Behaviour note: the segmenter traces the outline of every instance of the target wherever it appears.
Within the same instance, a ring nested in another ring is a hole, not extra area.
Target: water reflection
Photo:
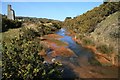
[[[85,54],[86,52],[86,55],[91,56],[90,52],[91,53],[89,50],[87,50],[80,45],[75,42],[72,38],[71,36],[66,35],[66,29],[63,28],[61,29],[57,32],[55,33],[61,36],[62,36],[64,37],[59,40],[69,43],[67,44],[69,44],[68,47],[69,48],[78,56],[81,56]],[[88,54],[87,55],[87,53],[88,53]]]

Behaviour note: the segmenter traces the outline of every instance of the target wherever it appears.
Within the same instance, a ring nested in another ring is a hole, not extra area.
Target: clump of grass
[[[76,34],[77,38],[82,39],[85,37],[83,34],[77,34],[77,36]]]
[[[104,44],[102,44],[96,47],[96,49],[100,52],[104,54],[108,54],[113,52],[113,48],[108,46]]]
[[[102,64],[93,56],[94,57],[90,57],[89,60],[88,60],[91,65],[96,66],[101,66]]]
[[[89,38],[85,38],[83,39],[82,40],[83,44],[86,45],[90,45],[94,46],[95,45],[93,41]]]

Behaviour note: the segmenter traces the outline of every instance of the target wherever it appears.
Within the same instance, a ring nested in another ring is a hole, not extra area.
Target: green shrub
[[[90,57],[89,60],[88,60],[91,65],[96,66],[101,66],[102,65],[99,61],[94,58],[96,57]]]
[[[2,32],[4,32],[11,28],[17,28],[21,27],[22,23],[18,21],[8,20],[10,19],[4,18],[2,16]]]
[[[110,38],[120,38],[120,34],[119,30],[115,32],[108,34],[112,37]]]
[[[19,80],[17,79],[26,80],[31,80],[35,79],[36,80],[36,79],[43,80],[51,80],[51,78],[53,78],[52,80],[54,80],[54,78],[59,78],[61,77],[61,73],[60,69],[61,69],[60,65],[56,64],[57,63],[49,64],[50,63],[46,64],[43,63],[44,59],[45,58],[43,58],[38,54],[43,48],[39,42],[40,41],[37,37],[33,37],[34,35],[33,36],[34,31],[30,30],[25,30],[25,32],[21,33],[20,36],[13,39],[12,39],[10,44],[8,45],[7,46],[5,42],[3,42],[2,59],[2,72],[3,80]]]
[[[60,23],[56,24],[58,23],[53,23],[52,25],[48,26],[42,24],[41,23],[37,29],[38,31],[38,35],[41,36],[49,34],[56,33],[54,32],[61,28]]]
[[[83,44],[86,45],[94,45],[94,43],[91,39],[87,38],[83,38],[85,39],[82,39]]]
[[[73,18],[70,17],[67,17],[66,16],[65,21]]]
[[[24,27],[22,29],[21,27],[20,34],[20,37],[27,40],[33,40],[35,38],[40,36],[39,33],[32,29],[28,29]],[[21,34],[21,33],[25,33],[23,34]],[[41,31],[41,33],[42,33],[42,32]]]
[[[99,51],[104,54],[108,54],[113,52],[113,48],[108,46],[104,44],[102,44],[96,47],[98,51]]]

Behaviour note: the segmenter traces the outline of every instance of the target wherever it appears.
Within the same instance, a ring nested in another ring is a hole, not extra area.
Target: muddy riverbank
[[[63,77],[68,78],[71,76],[71,78],[117,78],[118,76],[118,68],[111,66],[107,67],[105,66],[101,66],[99,62],[99,60],[98,62],[95,58],[94,52],[89,49],[84,47],[82,47],[82,45],[77,44],[72,37],[66,34],[67,33],[65,29],[61,28],[63,29],[61,29],[57,32],[55,33],[57,34],[53,34],[47,35],[42,38],[43,40],[41,42],[44,46],[48,48],[48,49],[49,50],[40,52],[40,54],[44,54],[44,57],[46,61],[51,62],[51,61],[54,57],[56,60],[56,61],[61,62],[64,66],[64,72]],[[73,74],[73,76],[70,75]]]

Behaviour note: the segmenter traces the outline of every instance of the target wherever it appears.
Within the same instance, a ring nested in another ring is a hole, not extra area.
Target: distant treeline
[[[48,23],[53,22],[51,23],[55,22],[59,22],[61,21],[51,19],[43,18],[30,17],[26,17],[18,16],[17,15],[16,20],[27,21],[28,23],[28,21],[32,22],[30,21],[37,23],[35,22],[39,23],[37,22],[44,23]]]

